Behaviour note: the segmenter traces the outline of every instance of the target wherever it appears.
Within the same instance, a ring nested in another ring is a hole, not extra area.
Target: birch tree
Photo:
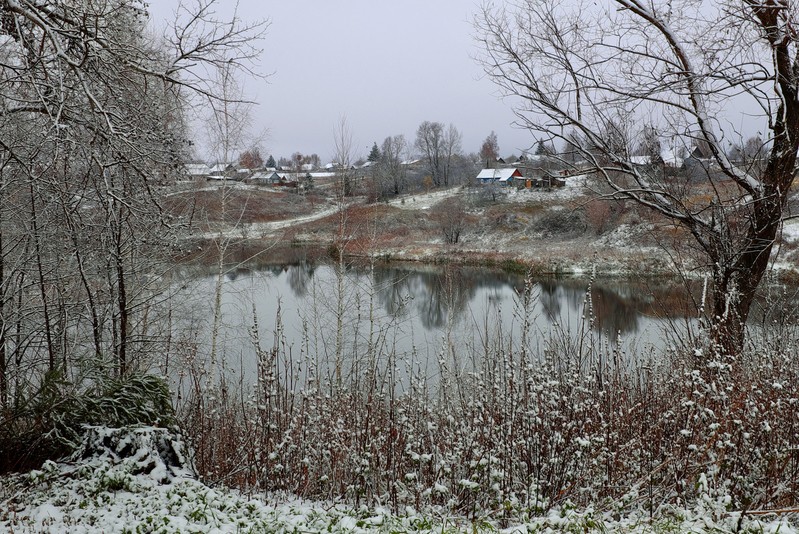
[[[681,0],[663,3],[634,0],[608,0],[598,4],[562,2],[558,0],[518,0],[499,6],[485,5],[474,22],[482,45],[481,62],[486,72],[501,89],[514,100],[518,121],[539,137],[568,141],[576,133],[585,143],[573,146],[596,175],[610,187],[615,197],[635,200],[687,230],[704,260],[704,268],[710,273],[712,301],[703,311],[712,339],[722,353],[737,354],[745,343],[745,326],[758,287],[767,270],[794,178],[799,137],[799,61],[796,5],[790,0],[695,1]],[[632,125],[644,123],[657,129],[663,146],[705,147],[701,178],[675,187],[668,176],[633,164],[630,153]],[[747,124],[768,135],[763,144],[763,168],[739,166],[729,160],[723,146],[745,134],[734,127],[742,124],[740,110],[746,110]]]

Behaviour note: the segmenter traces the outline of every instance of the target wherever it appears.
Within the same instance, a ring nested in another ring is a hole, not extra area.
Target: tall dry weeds
[[[620,344],[598,339],[587,328],[578,339],[559,331],[543,334],[535,330],[529,316],[535,297],[532,284],[519,295],[514,320],[522,331],[513,338],[499,330],[468,354],[458,353],[444,335],[438,365],[440,375],[431,379],[421,356],[400,354],[389,344],[367,343],[367,354],[347,354],[344,360],[354,364],[333,376],[322,366],[340,364],[310,350],[307,339],[299,356],[283,340],[278,316],[274,346],[264,351],[256,334],[252,342],[258,358],[258,384],[253,390],[221,381],[208,392],[196,387],[179,412],[196,451],[199,470],[207,480],[222,481],[248,491],[284,490],[306,498],[335,499],[393,507],[439,507],[445,511],[497,519],[518,519],[565,503],[643,509],[655,514],[664,507],[711,499],[736,510],[790,506],[796,503],[799,474],[799,424],[796,417],[799,394],[799,343],[782,332],[778,339],[760,338],[739,359],[719,358],[702,346],[673,348],[663,353],[625,354]],[[592,322],[590,301],[584,321]],[[382,328],[372,324],[370,339]]]

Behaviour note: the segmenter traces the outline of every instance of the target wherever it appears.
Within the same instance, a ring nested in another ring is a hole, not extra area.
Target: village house
[[[492,169],[482,169],[476,178],[479,183],[484,185],[496,183],[502,186],[512,186],[515,180],[522,180],[523,176],[518,168],[496,168]]]
[[[184,169],[185,175],[187,180],[192,180],[197,181],[201,180],[205,181],[210,174],[210,168],[207,164],[203,163],[192,162],[184,164]]]

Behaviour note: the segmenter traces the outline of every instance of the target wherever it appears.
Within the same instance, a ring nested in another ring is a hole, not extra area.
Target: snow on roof
[[[518,173],[518,168],[499,168],[495,169],[485,169],[481,170],[477,177],[478,180],[493,180],[503,182],[507,181],[512,178],[514,174]]]
[[[203,163],[185,163],[184,166],[186,172],[190,175],[201,175],[209,173],[210,169],[207,164]]]
[[[678,167],[683,164],[683,158],[679,157],[677,151],[674,149],[663,149],[660,154],[664,164],[671,166]]]
[[[270,178],[274,173],[274,171],[257,171],[251,175],[250,179],[254,181],[264,181]]]
[[[233,167],[231,163],[217,163],[209,167],[209,172],[214,173],[222,172],[226,171],[229,167]]]
[[[660,156],[664,164],[671,166],[678,167],[682,165],[683,159],[678,156],[675,150],[671,149],[665,149],[660,152]],[[637,165],[647,165],[651,163],[652,157],[648,155],[642,156],[632,156],[629,158],[631,163]]]

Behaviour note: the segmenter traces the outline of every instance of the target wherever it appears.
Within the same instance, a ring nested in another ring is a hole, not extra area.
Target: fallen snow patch
[[[783,223],[782,230],[782,237],[784,241],[791,242],[799,242],[799,221],[795,220],[791,220]]]

